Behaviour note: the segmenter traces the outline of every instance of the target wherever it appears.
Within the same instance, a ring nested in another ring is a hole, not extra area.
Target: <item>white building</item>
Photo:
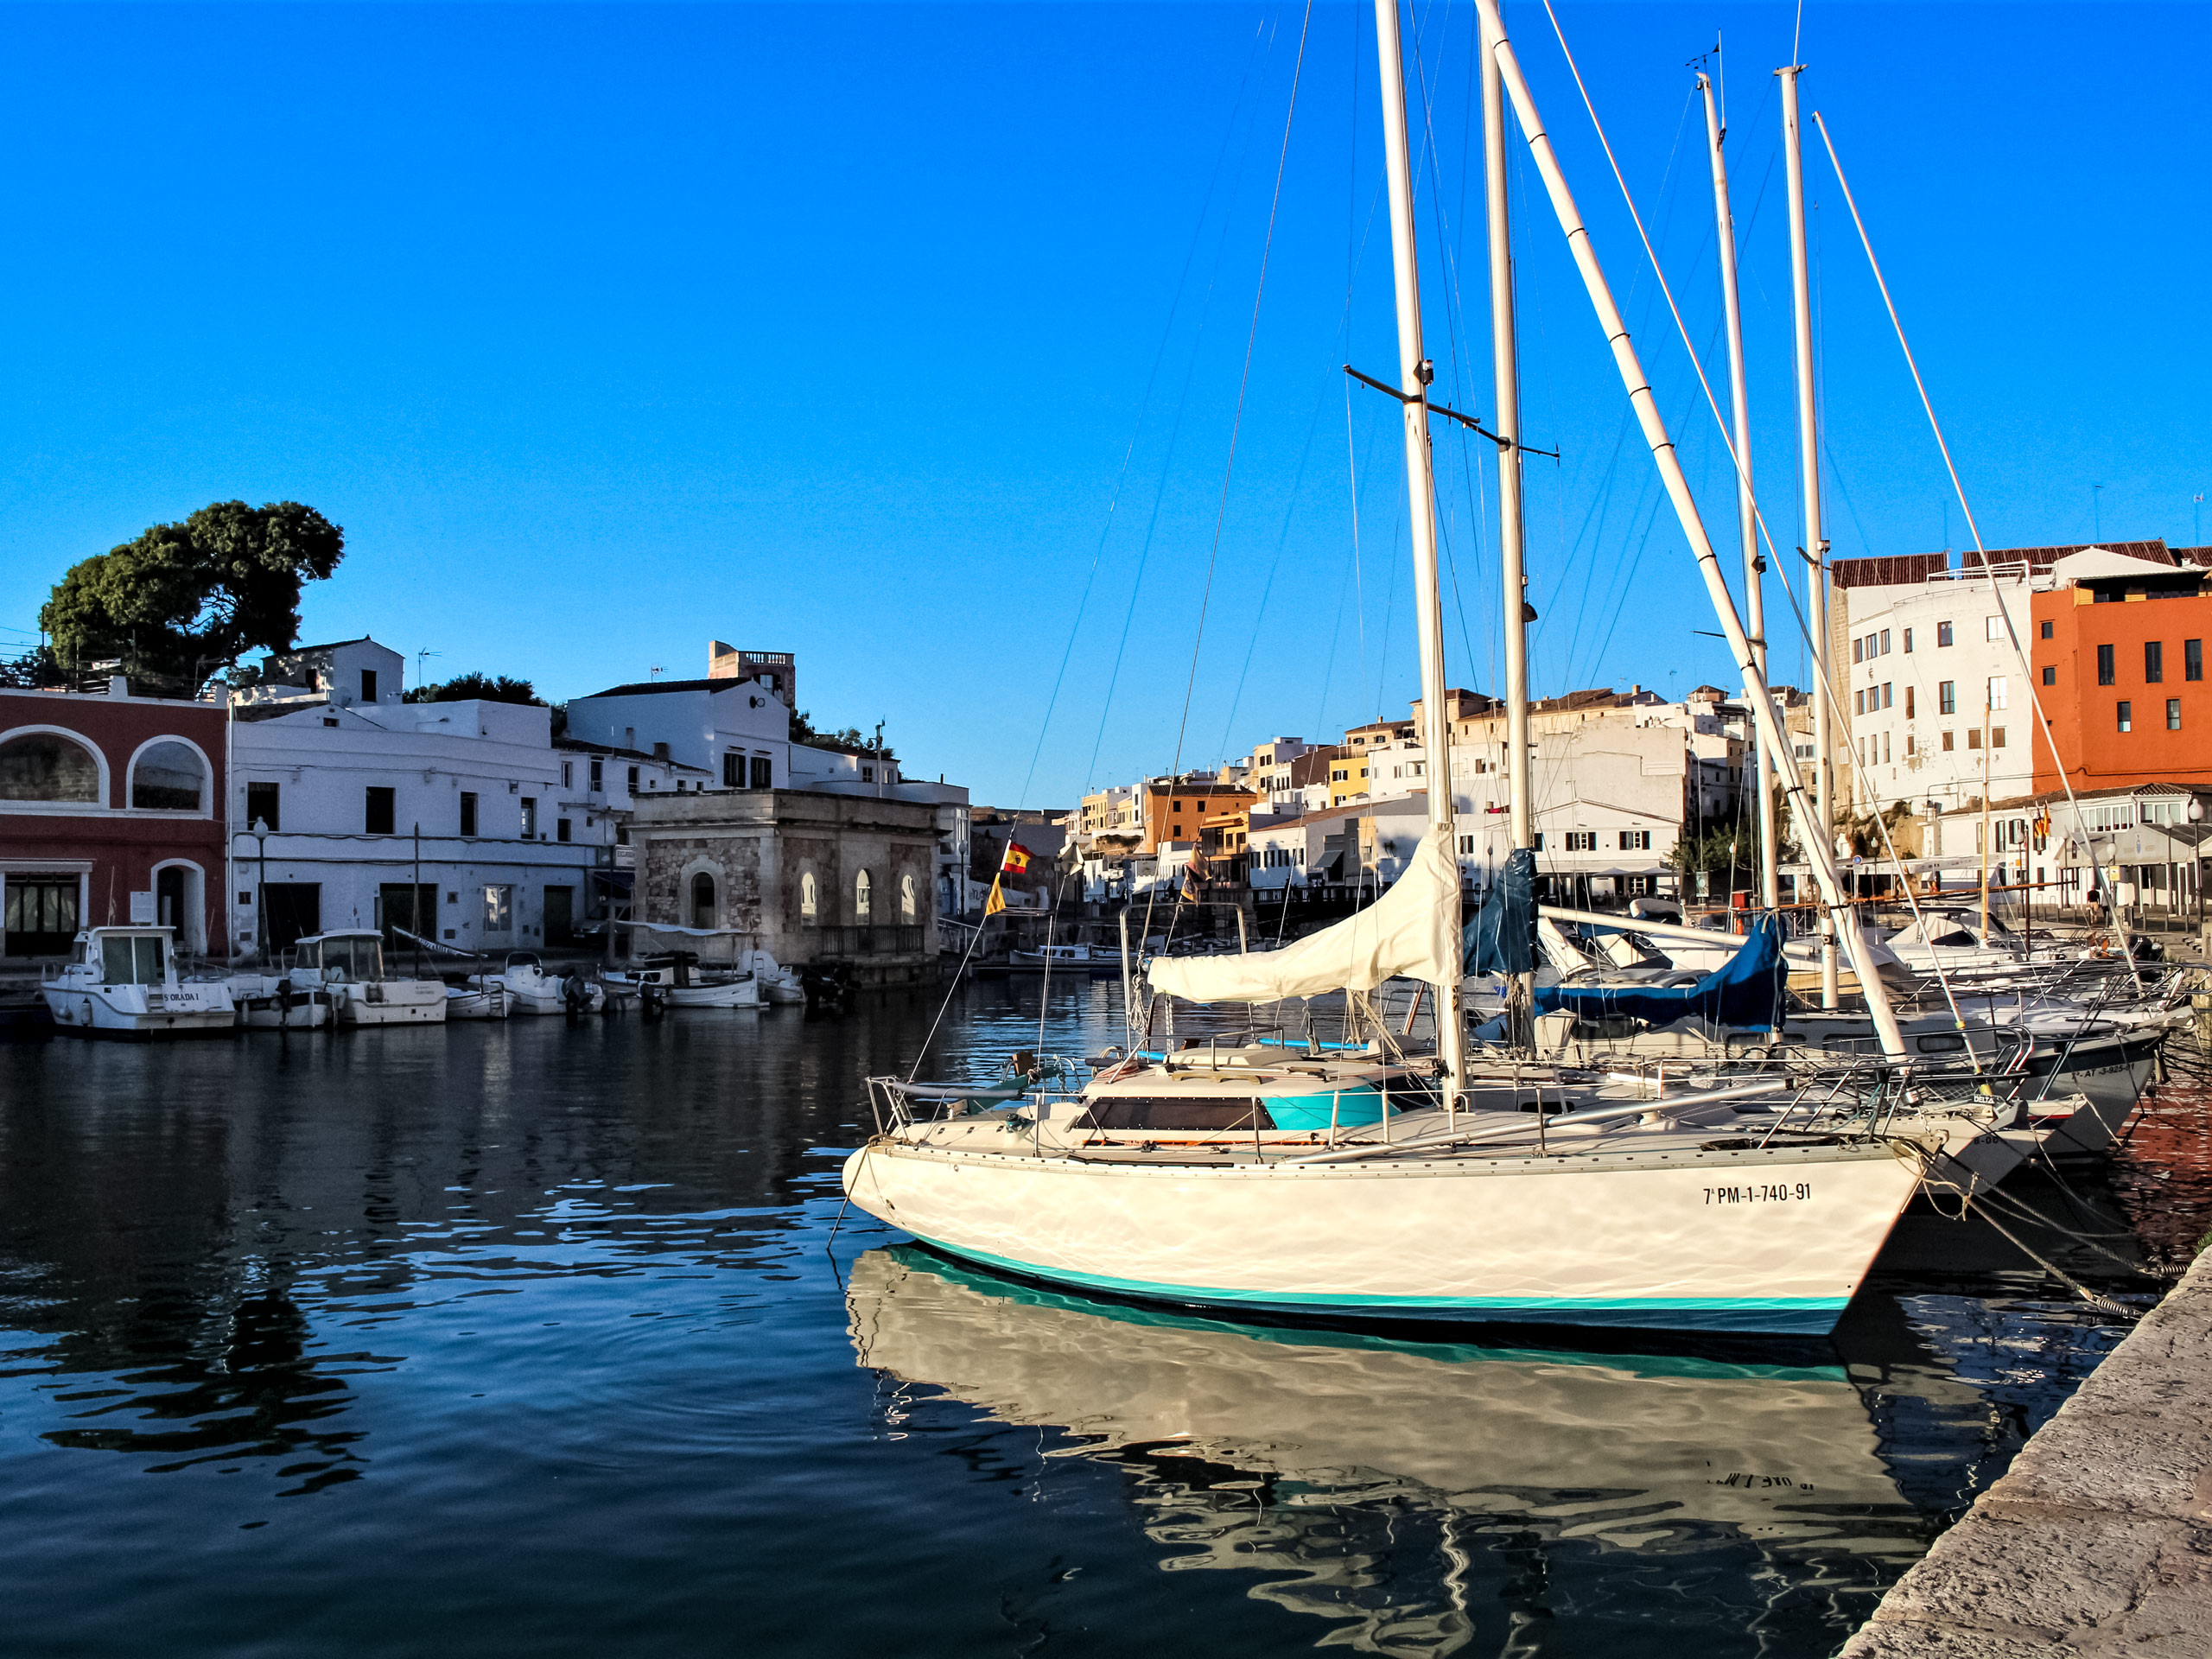
[[[1916,813],[1960,811],[1967,803],[2024,796],[2032,791],[2033,708],[2019,649],[2032,652],[2031,594],[2050,588],[2052,578],[2023,563],[1947,569],[1937,554],[1924,559],[1839,561],[1838,611],[1843,636],[1830,645],[1840,693],[1846,700],[1839,795],[1863,813],[1904,801]],[[1876,583],[1859,580],[1864,575],[1913,575],[1910,581]],[[1929,849],[1931,855],[1972,850],[1947,845]]]
[[[632,683],[572,700],[567,706],[569,734],[588,741],[648,753],[705,772],[718,788],[772,789],[817,786],[811,782],[795,784],[791,775],[791,709],[782,693],[764,678],[724,678]]]
[[[646,753],[551,737],[549,708],[486,700],[403,702],[399,654],[365,639],[276,655],[234,711],[228,815],[238,877],[232,908],[238,937],[280,950],[300,935],[351,925],[402,930],[456,949],[493,953],[563,942],[602,917],[626,884],[626,824],[633,799],[704,788],[706,772]]]

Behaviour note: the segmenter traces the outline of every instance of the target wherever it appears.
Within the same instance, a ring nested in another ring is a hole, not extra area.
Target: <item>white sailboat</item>
[[[1460,990],[1459,880],[1448,782],[1430,791],[1431,826],[1396,885],[1376,905],[1339,925],[1266,956],[1154,961],[1146,971],[1158,991],[1210,1001],[1249,1002],[1374,988],[1398,974],[1426,981],[1437,996],[1440,1105],[1421,1135],[1387,1140],[1388,1116],[1362,1146],[1272,1156],[1262,1136],[1241,1149],[1215,1140],[1049,1145],[1037,1121],[1002,1110],[957,1135],[901,1116],[845,1163],[844,1188],[857,1206],[942,1249],[1033,1278],[1177,1303],[1338,1316],[1531,1321],[1806,1333],[1832,1328],[1939,1149],[1872,1135],[1751,1137],[1718,1130],[1697,1101],[1615,1105],[1543,1128],[1544,1116],[1471,1112]],[[1756,717],[1801,823],[1813,820],[1810,802],[1665,431],[1491,0],[1480,0],[1493,243],[1491,268],[1502,409],[1511,377],[1510,265],[1503,252],[1503,99],[1510,94],[1748,688]],[[1423,352],[1397,0],[1376,0],[1423,694],[1431,755],[1449,754],[1426,390],[1433,372]],[[1518,494],[1505,490],[1508,617],[1518,619]],[[1866,991],[1883,1051],[1902,1059],[1904,1042],[1878,980]],[[1805,836],[1827,904],[1845,901],[1823,836]],[[1516,843],[1529,807],[1524,745],[1516,745]],[[1581,1133],[1636,1117],[1643,1133]],[[1958,1122],[1962,1146],[1987,1128]]]

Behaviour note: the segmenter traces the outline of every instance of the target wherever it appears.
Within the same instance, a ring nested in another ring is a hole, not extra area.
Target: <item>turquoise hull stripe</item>
[[[1219,1289],[1169,1285],[1039,1266],[917,1235],[916,1238],[937,1249],[1019,1274],[1118,1294],[1170,1301],[1290,1312],[1358,1313],[1371,1316],[1473,1320],[1512,1313],[1533,1322],[1616,1325],[1817,1335],[1831,1330],[1849,1302],[1848,1297],[1703,1298],[1625,1298],[1402,1296]]]
[[[1262,1096],[1262,1102],[1277,1129],[1287,1132],[1320,1131],[1331,1128],[1332,1118],[1338,1128],[1365,1127],[1380,1122],[1384,1115],[1384,1096],[1372,1085],[1361,1085],[1339,1090]],[[1393,1116],[1401,1109],[1390,1108]]]

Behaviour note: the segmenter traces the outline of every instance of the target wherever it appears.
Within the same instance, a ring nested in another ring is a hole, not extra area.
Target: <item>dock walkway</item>
[[[2209,1251],[2020,1452],[2009,1470],[1888,1593],[1870,1621],[1843,1648],[1840,1659],[2026,1659],[2026,1656],[2101,1655],[2197,1659],[2212,1652],[2212,1251]]]

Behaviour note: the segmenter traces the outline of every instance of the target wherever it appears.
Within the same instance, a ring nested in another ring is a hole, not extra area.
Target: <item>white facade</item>
[[[619,766],[601,756],[600,792],[592,791],[590,754],[551,747],[549,709],[491,702],[403,703],[381,698],[374,705],[317,701],[241,708],[233,728],[229,812],[238,877],[232,912],[237,937],[258,940],[264,917],[275,936],[334,927],[405,925],[417,890],[427,890],[424,936],[460,950],[496,952],[543,944],[550,907],[556,933],[596,913],[603,889],[594,872],[609,868],[636,767],[639,783],[671,791],[704,783],[704,775],[645,756]],[[257,821],[270,826],[264,842],[251,834]]]
[[[1992,575],[1975,568],[1916,583],[1842,589],[1848,659],[1835,676],[1845,705],[1849,798],[1861,813],[1903,800],[1919,813],[1932,801],[1955,813],[1968,801],[2009,798],[2031,792],[2034,715],[2026,667],[2011,640],[2031,652],[2031,594],[2050,584],[2047,575],[2030,580],[2025,566],[1999,566]],[[1948,844],[1957,827],[1947,824],[1944,845],[1929,849],[1932,856],[1974,850]]]
[[[569,734],[591,742],[652,754],[702,770],[715,787],[760,789],[822,786],[815,782],[794,782],[790,705],[766,681],[755,678],[632,683],[571,701],[567,707]]]

